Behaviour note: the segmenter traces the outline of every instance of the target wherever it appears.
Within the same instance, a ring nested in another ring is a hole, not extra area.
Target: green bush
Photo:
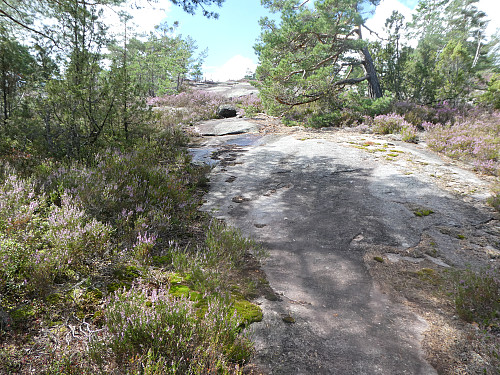
[[[494,74],[488,83],[487,91],[483,94],[482,94],[480,98],[480,102],[495,109],[500,110],[500,74]]]
[[[384,134],[392,134],[399,133],[403,126],[407,126],[406,122],[401,116],[394,114],[388,115],[381,115],[374,117],[372,121],[371,120],[372,129],[375,133]]]

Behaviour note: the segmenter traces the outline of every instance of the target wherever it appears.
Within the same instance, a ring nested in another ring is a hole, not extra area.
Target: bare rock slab
[[[233,119],[228,119],[212,120],[200,123],[201,124],[196,125],[195,130],[198,133],[203,136],[218,136],[238,134],[258,132],[259,128],[257,124],[238,118]]]

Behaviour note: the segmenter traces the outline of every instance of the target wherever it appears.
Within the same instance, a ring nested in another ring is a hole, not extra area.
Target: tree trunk
[[[362,59],[362,63],[366,73],[366,76],[368,76],[368,89],[370,98],[375,99],[380,98],[383,96],[380,84],[374,65],[373,60],[369,51],[367,47],[363,47],[361,51]],[[361,41],[362,38],[362,31],[361,24],[357,25],[357,30],[358,36]],[[358,4],[356,4],[356,11],[358,11]]]
[[[363,57],[363,64],[366,74],[368,77],[368,85],[369,83],[368,89],[370,98],[374,99],[381,98],[383,95],[378,77],[374,65],[373,60],[369,51],[367,47],[364,47],[361,52]]]

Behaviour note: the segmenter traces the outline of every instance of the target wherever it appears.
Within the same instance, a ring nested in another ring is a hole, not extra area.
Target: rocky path
[[[277,298],[259,298],[264,314],[263,321],[252,326],[252,336],[257,348],[254,364],[256,373],[277,374],[437,374],[435,369],[428,361],[433,357],[424,354],[422,343],[423,336],[436,322],[386,294],[373,271],[384,272],[373,259],[397,266],[407,262],[424,267],[444,268],[497,263],[499,231],[494,213],[484,205],[492,183],[426,150],[425,144],[408,145],[391,138],[335,130],[313,131],[286,128],[274,129],[268,120],[233,120],[243,126],[254,125],[250,134],[212,136],[198,139],[197,161],[210,160],[215,165],[210,177],[210,189],[203,209],[239,228],[247,235],[262,243],[270,255],[262,267]],[[457,238],[456,231],[472,231],[465,242]]]

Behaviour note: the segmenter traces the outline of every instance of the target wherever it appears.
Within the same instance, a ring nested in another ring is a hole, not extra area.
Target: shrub
[[[479,171],[494,175],[500,175],[500,139],[498,135],[500,131],[500,112],[489,113],[473,113],[468,117],[457,121],[454,125],[448,124],[444,125],[440,124],[433,125],[428,123],[424,124],[426,131],[427,129],[426,137],[429,147],[450,157],[472,163],[473,166]]]
[[[20,283],[29,289],[43,289],[57,277],[70,275],[75,272],[88,273],[87,261],[96,257],[102,257],[110,246],[111,227],[87,215],[85,211],[64,192],[58,205],[48,203],[46,195],[36,195],[34,182],[30,179],[23,179],[11,171],[0,186],[0,260],[0,273],[9,283]]]
[[[398,102],[394,103],[393,108],[394,112],[404,118],[409,123],[421,129],[422,129],[423,123],[453,123],[458,119],[462,117],[465,110],[450,105],[447,101],[438,104],[433,107],[415,104],[416,103],[404,102]]]
[[[244,362],[252,352],[252,346],[247,339],[239,334],[241,323],[232,309],[223,300],[215,298],[209,302],[205,312],[196,308],[188,299],[171,295],[166,287],[152,287],[146,284],[137,283],[128,290],[117,291],[107,302],[105,309],[105,331],[95,338],[91,347],[92,358],[102,366],[114,361],[117,367],[124,371],[136,371],[144,368],[155,369],[154,374],[224,374],[237,373],[237,367],[230,362]]]
[[[393,98],[389,96],[375,99],[367,98],[353,92],[351,92],[336,99],[323,100],[316,105],[319,107],[315,109],[310,115],[306,117],[306,125],[312,127],[322,127],[329,126],[348,127],[355,126],[362,122],[363,118],[386,114],[390,111],[391,105]]]
[[[239,98],[237,102],[242,108],[244,112],[244,115],[248,117],[252,117],[259,113],[261,113],[264,111],[263,104],[261,100],[258,96],[254,95],[247,95]]]
[[[491,107],[497,110],[500,110],[500,74],[494,74],[488,83],[487,89],[485,93],[480,96],[480,102],[487,106]]]
[[[219,106],[229,101],[229,99],[215,93],[199,90],[193,90],[174,95],[168,95],[150,98],[147,102],[148,105],[162,109],[160,113],[162,118],[170,125],[178,125],[182,124],[191,125],[199,121],[216,118],[216,111]]]
[[[239,265],[244,261],[244,256],[252,250],[255,250],[257,257],[263,256],[261,248],[257,246],[255,242],[244,237],[238,230],[228,227],[223,223],[217,220],[212,220],[208,228],[205,241],[207,249],[207,264],[211,267],[218,265],[223,264],[229,269]]]
[[[391,114],[387,115],[383,115],[375,116],[371,122],[372,129],[375,133],[384,134],[391,134],[398,133],[405,124],[406,126],[406,121],[400,116],[396,114]]]
[[[93,165],[89,166],[76,162],[68,167],[61,167],[49,177],[48,191],[57,191],[56,186],[61,186],[70,193],[74,200],[87,208],[87,212],[101,222],[107,223],[115,228],[115,238],[123,247],[133,251],[137,255],[142,252],[150,254],[155,245],[167,244],[173,236],[180,235],[193,215],[197,215],[196,208],[198,201],[192,194],[197,182],[197,173],[194,167],[189,164],[190,158],[183,150],[162,140],[152,140],[138,145],[135,150],[127,152],[111,149],[96,155]],[[147,233],[149,240],[154,237],[154,241],[143,241]]]
[[[500,272],[498,269],[490,268],[481,271],[477,273],[469,269],[461,272],[455,276],[455,286],[454,295],[455,305],[458,313],[461,318],[468,322],[476,322],[484,326],[500,323]]]
[[[375,133],[382,134],[395,134],[400,133],[403,141],[408,142],[418,142],[418,133],[417,128],[413,125],[407,122],[402,116],[392,113],[393,114],[375,116],[373,119],[369,117],[365,117],[365,123],[370,126],[371,130]]]
[[[404,125],[403,125],[400,131],[402,138],[403,141],[410,143],[417,143],[419,138],[418,133],[417,127],[411,124],[406,124]]]
[[[343,109],[348,110],[356,114],[360,117],[367,116],[372,117],[380,115],[384,115],[390,113],[393,101],[393,97],[388,95],[380,98],[373,99],[362,96],[353,92],[351,92],[344,97],[343,104]]]

